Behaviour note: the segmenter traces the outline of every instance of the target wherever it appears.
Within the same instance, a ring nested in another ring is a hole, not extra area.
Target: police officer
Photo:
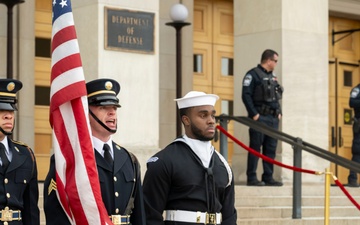
[[[120,86],[118,82],[112,79],[99,79],[88,82],[86,85],[88,96],[90,126],[91,126],[93,144],[95,149],[95,156],[101,189],[102,199],[109,215],[114,225],[124,224],[141,225],[145,225],[145,216],[140,171],[140,165],[135,156],[124,148],[112,141],[112,136],[117,130],[117,110],[120,106],[117,96],[120,90]],[[63,225],[70,224],[65,213],[62,209],[56,195],[55,165],[54,156],[52,156],[50,168],[49,172],[44,183],[44,209],[47,225]]]
[[[360,84],[359,84],[351,90],[349,103],[350,107],[354,109],[354,113],[355,113],[354,117],[353,130],[352,154],[352,161],[354,161],[360,163],[360,120]],[[358,176],[356,172],[352,171],[350,171],[348,178],[348,185],[346,186],[353,187],[359,187],[358,178]]]
[[[235,200],[234,183],[233,174],[230,167],[226,161],[215,149],[211,142],[215,134],[215,111],[214,106],[219,96],[211,94],[206,94],[203,92],[191,91],[182,98],[176,99],[180,113],[181,120],[185,129],[185,134],[175,140],[148,160],[146,173],[144,179],[144,195],[146,211],[147,225],[180,225],[211,224],[236,225],[237,219],[237,213],[234,204]]]
[[[1,161],[0,176],[0,224],[21,225],[40,225],[39,215],[38,200],[39,193],[38,189],[37,168],[34,154],[32,150],[25,144],[11,139],[8,135],[12,135],[15,123],[15,117],[14,113],[17,109],[16,105],[17,101],[16,94],[22,87],[22,82],[12,79],[0,79],[0,157]]]
[[[278,58],[278,53],[273,50],[267,49],[262,54],[261,59],[261,63],[256,67],[247,72],[243,80],[242,99],[248,113],[248,117],[249,117],[266,125],[275,129],[278,129],[280,119],[282,115],[281,108],[279,102],[282,96],[283,89],[278,83],[277,78],[273,72],[277,64]],[[257,170],[258,159],[255,155],[248,153],[247,168],[247,186],[282,186],[282,183],[273,179],[273,164],[263,161],[263,172],[261,181],[257,179],[256,169]],[[250,142],[250,147],[258,152],[262,151],[264,155],[274,160],[276,153],[277,140],[260,132],[250,128],[249,130]]]

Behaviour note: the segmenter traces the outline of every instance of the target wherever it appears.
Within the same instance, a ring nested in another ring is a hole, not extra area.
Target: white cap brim
[[[216,102],[219,98],[220,97],[214,94],[207,94],[203,92],[193,91],[188,92],[183,98],[175,99],[173,100],[176,101],[179,109],[197,106],[207,105],[211,105],[214,106]]]

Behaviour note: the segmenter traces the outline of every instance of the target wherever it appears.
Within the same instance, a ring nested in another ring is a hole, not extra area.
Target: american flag
[[[91,136],[91,130],[89,125],[87,95],[85,82],[81,59],[76,34],[70,0],[53,0],[52,53],[51,68],[50,121],[53,131],[53,146],[56,162],[56,172],[57,194],[59,201],[72,224],[91,225],[95,225],[112,224],[102,200]]]

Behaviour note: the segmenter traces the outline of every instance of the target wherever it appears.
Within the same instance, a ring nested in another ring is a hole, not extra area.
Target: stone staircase
[[[236,204],[238,215],[238,225],[321,225],[325,224],[324,215],[324,196],[325,188],[323,185],[305,184],[302,187],[302,200],[301,219],[292,219],[292,188],[291,183],[282,187],[251,187],[239,185],[235,186],[236,196]],[[339,187],[334,186],[330,188],[330,225],[360,225],[360,211],[350,201],[344,194]],[[346,188],[356,201],[360,202],[360,188]]]
[[[250,187],[243,185],[238,185],[235,187],[236,195],[236,204],[238,216],[238,225],[324,225],[324,186],[320,184],[303,184],[302,189],[302,219],[292,219],[292,188],[291,184],[286,184],[281,187]],[[330,225],[360,225],[360,211],[357,209],[337,186],[330,187]],[[40,194],[39,201],[39,205],[41,213],[41,225],[45,225],[45,219],[43,211],[43,184],[40,182],[39,187]],[[349,192],[358,203],[360,203],[360,188],[346,188]]]

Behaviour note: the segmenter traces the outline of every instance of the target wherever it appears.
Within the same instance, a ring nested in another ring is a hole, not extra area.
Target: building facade
[[[169,12],[172,5],[180,2],[187,7],[189,14],[187,21],[192,25],[182,28],[182,86],[182,94],[194,89],[220,95],[220,100],[216,107],[218,114],[223,113],[245,117],[246,112],[241,99],[242,79],[246,72],[259,63],[262,51],[270,47],[279,53],[279,61],[275,72],[285,89],[284,96],[281,102],[284,116],[281,122],[281,131],[345,157],[351,157],[351,110],[347,104],[351,88],[359,82],[360,37],[358,32],[335,34],[331,32],[360,29],[360,0],[184,0],[180,1],[170,0],[140,1],[90,0],[86,1],[72,0],[74,18],[86,80],[104,77],[116,79],[121,84],[118,132],[114,136],[114,140],[137,155],[141,161],[143,173],[146,169],[146,160],[157,151],[164,147],[176,137],[176,106],[173,100],[176,96],[176,50],[175,29],[165,24],[170,21]],[[13,8],[13,77],[22,81],[24,86],[19,95],[19,110],[14,138],[25,142],[34,148],[38,162],[40,180],[45,178],[52,150],[51,131],[48,119],[50,76],[51,0],[26,0]],[[141,18],[145,15],[153,15],[149,30],[139,35],[153,39],[145,48],[150,46],[152,50],[144,51],[135,47],[142,41],[132,32],[145,28],[129,20],[121,24],[122,36],[116,33],[109,23],[116,23],[107,16],[111,10],[128,17]],[[229,141],[229,160],[234,171],[237,183],[245,182],[246,151]],[[0,5],[0,77],[6,78],[7,44],[7,7]],[[303,152],[303,168],[322,171],[329,167],[345,183],[348,170],[333,165],[322,159]],[[293,148],[285,143],[279,143],[277,160],[289,165],[293,164]],[[231,122],[228,129],[241,141],[248,145],[248,127]],[[292,171],[276,167],[276,178],[292,182]],[[131,45],[128,49],[112,47],[107,38],[117,34],[117,44],[126,42]],[[323,177],[304,175],[303,182],[323,182]]]

